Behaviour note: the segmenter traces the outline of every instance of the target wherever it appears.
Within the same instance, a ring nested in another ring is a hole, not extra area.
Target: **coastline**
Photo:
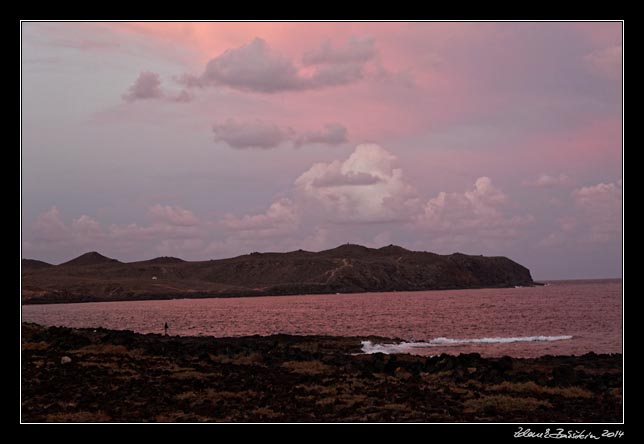
[[[118,296],[98,297],[90,295],[69,297],[52,293],[41,297],[32,297],[21,301],[21,305],[39,305],[68,304],[98,302],[125,302],[182,299],[216,299],[239,298],[253,298],[287,296],[314,296],[375,293],[403,293],[443,291],[475,290],[541,287],[547,284],[543,282],[534,282],[529,285],[517,286],[513,285],[501,286],[482,286],[415,289],[368,291],[360,290],[352,291],[332,292],[327,289],[319,291],[298,292],[294,291],[290,292],[247,292],[203,293],[199,292],[177,293],[168,292],[156,294],[140,294],[124,296]]]
[[[276,335],[220,338],[208,337],[180,337],[102,329],[75,329],[22,323],[22,422],[425,422],[618,422],[622,420],[622,354],[601,355],[590,353],[580,356],[544,356],[537,358],[483,358],[476,354],[434,356],[361,354],[361,340],[383,340],[387,338]]]

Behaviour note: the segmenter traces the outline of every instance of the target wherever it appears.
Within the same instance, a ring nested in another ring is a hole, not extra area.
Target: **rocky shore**
[[[22,324],[22,422],[566,422],[617,422],[622,420],[622,355],[547,356],[531,359],[503,358],[482,358],[478,354],[426,357],[410,355],[361,354],[361,340],[384,340],[380,338],[275,335],[234,338],[178,337],[99,329],[74,329]]]

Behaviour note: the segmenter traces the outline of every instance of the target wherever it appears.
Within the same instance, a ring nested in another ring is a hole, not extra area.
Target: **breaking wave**
[[[476,343],[502,343],[525,342],[541,342],[565,340],[572,339],[572,336],[529,336],[525,337],[494,337],[486,338],[458,339],[439,337],[428,341],[410,342],[404,342],[393,344],[384,344],[374,343],[370,341],[362,341],[362,351],[367,354],[380,353],[388,354],[395,353],[407,353],[414,349],[421,348],[428,348],[432,347]]]

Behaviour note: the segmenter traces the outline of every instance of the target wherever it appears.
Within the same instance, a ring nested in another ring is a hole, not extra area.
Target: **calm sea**
[[[622,280],[551,281],[548,286],[522,288],[293,296],[217,299],[179,299],[175,300],[38,305],[25,305],[22,310],[23,321],[53,326],[96,327],[132,330],[143,333],[162,333],[165,321],[169,324],[171,335],[200,335],[223,336],[267,335],[279,333],[306,335],[378,336],[403,339],[403,343],[393,344],[380,341],[364,341],[364,352],[403,352],[430,355],[448,353],[478,352],[487,356],[506,355],[528,357],[550,354],[622,353]]]

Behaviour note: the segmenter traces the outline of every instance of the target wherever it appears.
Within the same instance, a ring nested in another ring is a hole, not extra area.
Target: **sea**
[[[579,355],[587,353],[623,353],[623,301],[622,280],[603,280],[549,281],[545,286],[492,289],[281,296],[234,298],[180,299],[144,301],[34,305],[22,306],[22,320],[49,326],[58,326],[128,330],[143,333],[164,334],[164,324],[168,323],[170,335],[223,337],[279,334],[352,336],[361,338],[363,353],[408,353],[424,355],[455,354],[477,352],[484,356],[538,357],[544,355]]]

